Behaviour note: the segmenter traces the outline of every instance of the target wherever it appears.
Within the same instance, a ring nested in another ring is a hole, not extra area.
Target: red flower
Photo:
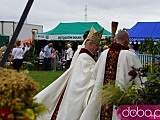
[[[137,72],[135,70],[131,70],[128,74],[133,77],[131,78],[133,79],[137,76]]]
[[[13,115],[12,109],[11,111],[9,108],[3,108],[1,109],[0,110],[0,118],[4,118],[5,120],[9,120],[9,116],[12,115]]]

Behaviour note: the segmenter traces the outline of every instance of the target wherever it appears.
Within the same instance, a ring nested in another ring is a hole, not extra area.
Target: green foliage
[[[160,95],[159,97],[160,89],[160,73],[153,73],[155,74],[150,74],[148,77],[147,82],[145,82],[145,93],[143,94],[140,95],[142,96],[138,96],[145,100],[147,104],[155,105],[159,105],[160,103]]]
[[[154,39],[146,39],[145,42],[142,43],[139,47],[139,51],[141,54],[144,53],[156,55],[160,53],[160,42],[157,42],[157,44],[154,44]]]
[[[119,87],[115,87],[115,85],[105,85],[102,91],[102,99],[101,101],[102,105],[106,105],[113,104],[117,107],[121,105],[126,105],[137,104],[138,100],[139,102],[138,98],[139,100],[137,93],[138,93],[138,89],[134,86],[136,85],[133,85],[128,88],[124,87],[120,89]]]
[[[105,40],[106,41],[105,45],[110,45],[111,43],[111,39],[110,41],[111,38],[110,37],[106,37]]]
[[[109,84],[105,86],[104,87],[102,91],[102,105],[105,104],[113,104],[117,107],[121,105],[127,105],[140,104],[155,105],[159,105],[160,103],[160,95],[159,97],[160,89],[160,73],[151,73],[147,75],[147,71],[146,69],[140,68],[136,68],[132,67],[132,69],[128,74],[132,77],[130,81],[131,83],[131,80],[134,84],[134,80],[137,76],[138,77],[141,83],[140,87],[133,84],[128,88],[127,89],[123,86],[120,87],[122,88],[117,87],[116,88],[114,84]],[[147,81],[143,82],[142,79],[142,77],[146,77],[147,76]]]
[[[153,54],[156,55],[160,54],[160,41],[158,42],[156,42],[158,43],[154,45],[153,48]]]
[[[123,91],[122,91],[118,88],[114,86],[116,85],[111,84],[113,85],[105,85],[102,90],[102,97],[103,99],[101,101],[103,105],[104,103],[104,105],[117,103],[122,97],[124,95]]]
[[[103,48],[105,45],[108,46],[111,44],[110,37],[107,37],[103,40],[101,40],[100,45],[100,50],[102,53],[103,49]]]
[[[26,69],[30,71],[33,71],[35,67],[35,65],[31,63],[29,63],[26,65]]]

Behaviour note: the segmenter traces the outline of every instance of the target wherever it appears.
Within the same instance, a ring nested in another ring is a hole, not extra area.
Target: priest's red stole
[[[121,50],[126,50],[126,48],[120,44],[114,43],[110,46],[110,48],[107,54],[106,61],[105,72],[103,85],[105,85],[115,81],[116,77],[117,66],[119,54]],[[112,120],[112,115],[113,105],[106,105],[108,106],[103,106],[101,107],[101,111],[100,120]]]

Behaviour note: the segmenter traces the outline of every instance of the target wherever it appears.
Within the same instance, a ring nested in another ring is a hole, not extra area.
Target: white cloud
[[[88,21],[96,21],[105,28],[110,31],[111,22],[114,21],[118,21],[119,25],[118,29],[126,28],[130,28],[139,21],[160,21],[159,12],[160,14],[160,6],[159,8],[160,1],[158,0],[131,0],[133,1],[127,0],[74,0],[34,0],[34,2],[27,18],[27,22],[32,24],[36,24],[43,25],[44,27],[44,31],[47,31],[54,28],[56,26],[61,22],[67,22],[84,21],[85,7],[86,4],[87,6],[87,17]],[[28,1],[29,0],[0,0],[1,4],[0,5],[0,11],[4,11],[0,13],[0,20],[10,20],[19,21],[21,15]]]

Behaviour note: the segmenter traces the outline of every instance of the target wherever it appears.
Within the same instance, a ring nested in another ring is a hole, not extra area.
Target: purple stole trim
[[[90,56],[95,60],[95,55],[91,53],[91,52],[84,48],[81,49],[79,54],[84,53],[88,54]]]
[[[65,86],[63,91],[57,104],[52,116],[51,120],[56,120],[60,106],[63,99],[63,98],[67,85]],[[67,83],[68,83],[68,82],[67,81]]]
[[[62,93],[58,102],[58,104],[57,104],[52,116],[51,120],[56,120],[60,106],[65,92],[67,85],[66,85]],[[86,49],[84,48],[82,48],[79,53],[79,54],[84,53],[86,53],[94,59],[95,56],[90,52]]]

